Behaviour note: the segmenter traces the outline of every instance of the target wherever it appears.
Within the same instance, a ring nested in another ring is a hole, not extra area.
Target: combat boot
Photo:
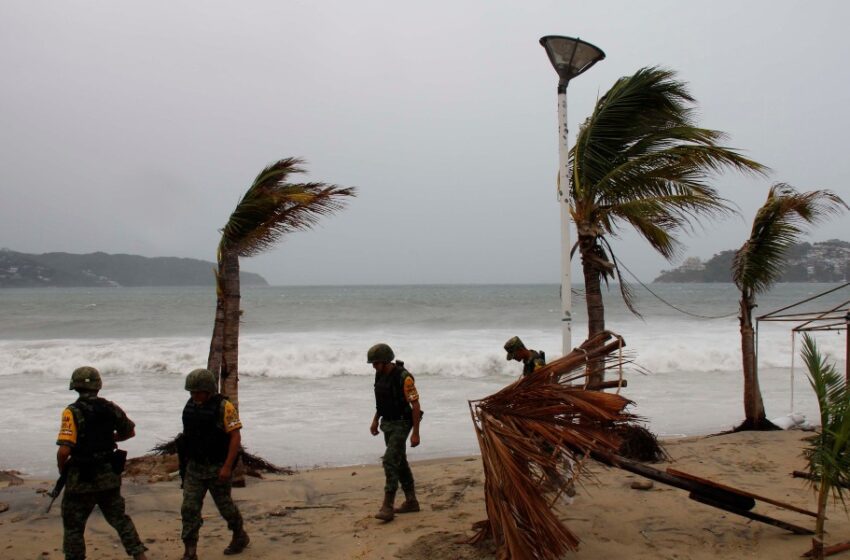
[[[185,546],[184,554],[181,560],[198,560],[197,551],[197,542],[188,542],[184,541],[184,548]]]
[[[415,493],[415,489],[411,488],[410,490],[404,490],[405,500],[399,507],[394,508],[394,513],[401,514],[401,513],[420,512],[420,507]]]
[[[386,492],[384,496],[384,501],[380,510],[373,516],[376,518],[387,522],[393,520],[394,516],[394,510],[393,506],[395,497],[395,492]]]
[[[133,556],[133,559],[136,560],[147,560],[147,557],[144,551]]]
[[[242,529],[233,532],[233,536],[229,545],[224,549],[223,553],[226,555],[233,555],[241,553],[248,545],[250,541],[248,534]]]

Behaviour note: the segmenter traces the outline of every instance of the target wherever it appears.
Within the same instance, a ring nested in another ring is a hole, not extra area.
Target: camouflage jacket
[[[87,429],[85,418],[80,406],[86,406],[86,401],[97,399],[96,395],[89,395],[81,394],[78,400],[63,411],[62,424],[56,444],[72,447],[72,454],[68,467],[68,475],[65,491],[70,494],[95,492],[117,488],[121,486],[121,475],[114,472],[111,461],[111,453],[101,453],[82,465],[79,460],[75,461],[73,454],[73,449],[77,443],[78,439]],[[114,416],[114,430],[117,435],[123,438],[134,432],[135,425],[118,405],[109,401],[104,401],[111,410]]]

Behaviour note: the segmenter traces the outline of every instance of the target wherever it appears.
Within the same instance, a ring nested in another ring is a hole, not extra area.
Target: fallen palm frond
[[[177,446],[177,439],[176,437],[169,440],[158,443],[153,447],[149,450],[148,454],[156,456],[175,455],[178,453]]]
[[[246,468],[252,476],[259,476],[263,472],[277,474],[294,474],[295,471],[288,467],[280,467],[269,462],[257,455],[251,454],[243,446],[242,451],[242,461]],[[177,455],[177,437],[173,439],[161,442],[157,444],[149,450],[149,455],[156,456],[160,456]]]
[[[656,436],[646,428],[642,426],[633,424],[625,424],[617,427],[617,433],[621,440],[618,455],[630,459],[643,462],[654,462],[669,461],[670,457],[659,443]]]
[[[469,403],[481,451],[485,477],[485,502],[488,521],[478,526],[478,532],[473,543],[491,535],[495,540],[501,557],[516,560],[556,560],[568,550],[575,550],[580,540],[558,518],[552,508],[568,485],[578,481],[586,458],[593,452],[616,453],[622,443],[619,430],[636,418],[624,410],[632,402],[617,394],[585,390],[587,363],[602,360],[610,366],[616,358],[610,355],[624,346],[623,338],[606,331],[589,339],[569,354],[525,376],[491,396]]]
[[[294,470],[288,467],[281,467],[271,463],[259,456],[250,453],[243,449],[242,460],[247,470],[248,474],[264,472],[268,473],[289,475],[296,474]]]

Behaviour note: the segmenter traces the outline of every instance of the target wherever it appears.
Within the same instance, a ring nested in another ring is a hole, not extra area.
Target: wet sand
[[[247,488],[234,489],[234,496],[243,513],[252,543],[240,558],[379,559],[435,560],[493,558],[493,550],[454,543],[458,539],[471,536],[471,523],[484,519],[483,474],[478,456],[427,461],[412,464],[423,512],[398,516],[388,524],[372,518],[382,499],[383,474],[379,464],[310,470],[291,475],[268,475],[262,479],[249,478]],[[594,464],[592,471],[596,478],[582,484],[573,504],[564,509],[564,521],[581,539],[580,549],[567,558],[677,559],[712,560],[719,558],[797,558],[810,548],[811,539],[690,501],[685,491],[655,483],[651,490],[634,490],[630,486],[639,476]],[[808,432],[746,433],[671,441],[665,444],[674,462],[654,465],[662,470],[668,466],[811,510],[815,508],[815,495],[805,479],[792,478],[791,471],[806,469],[801,454]],[[52,488],[52,481],[25,480],[21,485],[0,480],[0,502],[10,505],[0,516],[0,559],[62,558],[59,499],[47,515],[43,513],[49,499],[37,491]],[[143,477],[125,481],[124,492],[130,513],[150,551],[149,559],[180,558],[183,549],[179,538],[181,493],[177,480],[150,483]],[[199,555],[205,560],[225,558],[222,552],[230,536],[209,497],[205,503]],[[87,539],[91,559],[126,558],[115,534],[97,511],[88,522]],[[850,521],[840,506],[830,503],[827,544],[850,540]],[[815,519],[760,503],[755,511],[813,529]]]

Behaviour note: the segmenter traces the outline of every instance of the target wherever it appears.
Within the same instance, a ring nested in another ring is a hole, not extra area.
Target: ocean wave
[[[513,333],[493,330],[457,330],[436,334],[432,331],[380,332],[322,332],[249,335],[240,338],[240,376],[303,379],[325,379],[343,376],[370,376],[374,371],[365,361],[366,348],[379,341],[389,342],[413,374],[476,379],[502,375],[516,375],[520,369],[519,363],[505,361],[501,345]],[[0,341],[0,375],[35,374],[65,378],[77,367],[86,364],[94,365],[105,374],[134,374],[181,375],[206,364],[209,340],[202,337],[164,338]],[[728,324],[697,328],[692,325],[665,325],[664,333],[645,325],[626,337],[628,354],[639,367],[652,373],[705,373],[715,371],[741,371],[740,339],[738,332]],[[791,363],[791,340],[789,332],[783,329],[763,329],[760,335],[759,366],[767,368],[789,368]],[[548,350],[560,344],[559,332],[529,331],[521,334],[531,347]],[[822,349],[839,364],[843,363],[843,337],[821,335],[818,339]],[[558,357],[558,351],[546,351],[550,361]]]

